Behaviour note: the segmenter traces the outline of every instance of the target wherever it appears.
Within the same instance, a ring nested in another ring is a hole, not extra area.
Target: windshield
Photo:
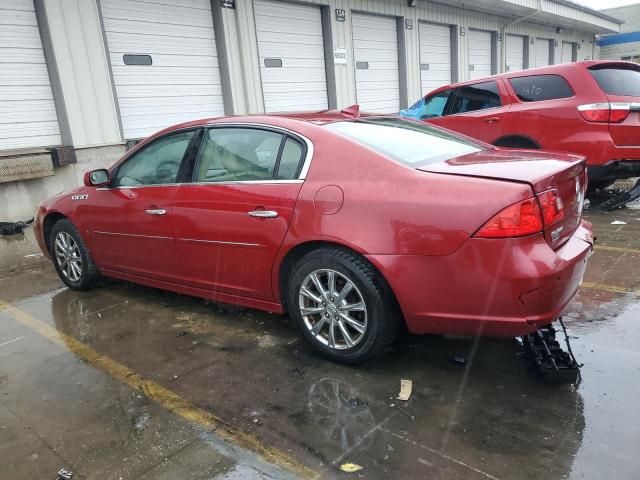
[[[600,87],[606,94],[626,96],[640,96],[640,72],[632,69],[624,68],[602,68],[589,70]]]
[[[475,153],[484,149],[481,144],[462,138],[457,135],[423,123],[394,118],[373,118],[354,121],[344,121],[327,124],[325,127],[354,140],[407,166],[417,167],[444,161],[471,153]]]

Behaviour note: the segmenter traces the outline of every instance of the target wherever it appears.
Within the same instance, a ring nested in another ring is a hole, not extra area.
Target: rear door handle
[[[500,117],[490,117],[486,119],[485,118],[485,122],[489,123],[493,123],[499,121],[500,119]]]
[[[252,211],[249,211],[248,214],[250,216],[260,218],[274,218],[278,216],[278,214],[276,211],[266,210],[256,210]]]
[[[167,213],[165,209],[161,209],[156,208],[152,209],[146,209],[144,212],[149,215],[164,215]]]

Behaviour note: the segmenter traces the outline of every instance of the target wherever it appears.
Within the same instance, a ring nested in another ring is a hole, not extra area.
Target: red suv
[[[640,65],[631,62],[611,61],[584,61],[506,73],[486,78],[446,86],[435,90],[401,113],[405,116],[418,119],[444,127],[501,147],[542,149],[575,153],[586,156],[591,188],[604,188],[618,179],[640,176]]]

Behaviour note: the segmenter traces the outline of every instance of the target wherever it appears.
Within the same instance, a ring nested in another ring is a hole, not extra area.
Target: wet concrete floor
[[[626,210],[613,213],[592,215],[599,246],[591,258],[585,284],[569,308],[566,322],[578,360],[584,362],[582,382],[576,387],[542,385],[529,373],[514,341],[449,339],[433,336],[407,336],[382,357],[359,368],[344,367],[318,359],[301,340],[289,318],[205,301],[117,281],[83,294],[63,288],[49,262],[39,256],[30,236],[0,242],[0,331],[0,479],[54,478],[58,468],[67,467],[82,479],[117,479],[294,478],[314,472],[324,478],[535,479],[640,479],[638,400],[640,373],[640,210]],[[297,467],[290,470],[270,463],[251,451],[262,449],[288,455]],[[134,388],[129,380],[139,375],[175,398]],[[407,403],[396,400],[401,378],[413,380],[413,394]],[[200,419],[209,415],[236,433],[221,435]],[[451,357],[474,352],[466,368],[454,364]],[[342,473],[338,467],[347,461],[364,467],[356,473]],[[175,408],[176,398],[182,399],[188,407]],[[241,441],[247,434],[255,443]]]

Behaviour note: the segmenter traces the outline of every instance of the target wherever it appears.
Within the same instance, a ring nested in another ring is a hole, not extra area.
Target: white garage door
[[[506,35],[506,71],[512,72],[512,71],[524,70],[524,37],[515,35]]]
[[[205,117],[222,115],[224,111],[210,0],[163,0],[160,4],[137,0],[101,0],[106,35],[125,138],[129,139],[144,137],[172,124]],[[151,61],[151,65],[125,64],[124,55],[129,63],[143,63]]]
[[[354,52],[357,102],[363,111],[381,112],[385,113],[398,111],[400,106],[397,35],[396,20],[392,18],[354,13],[352,17],[353,43]]]
[[[0,3],[0,150],[58,145],[61,141],[55,106],[35,14],[33,0],[14,0]]]
[[[563,42],[562,45],[562,63],[569,63],[573,62],[573,51],[574,43],[570,42]]]
[[[547,39],[537,38],[535,45],[535,66],[538,67],[547,66],[551,64],[550,51],[551,53],[551,40]]]
[[[449,26],[424,23],[419,23],[420,52],[421,88],[423,94],[427,93],[432,90],[452,82],[451,67],[451,31]]]
[[[471,80],[492,75],[492,51],[491,33],[486,31],[474,30],[469,30],[469,77]]]
[[[321,110],[327,108],[327,92],[321,15],[319,7],[292,4],[279,1],[255,0],[254,7],[264,105],[266,112],[301,110]]]

